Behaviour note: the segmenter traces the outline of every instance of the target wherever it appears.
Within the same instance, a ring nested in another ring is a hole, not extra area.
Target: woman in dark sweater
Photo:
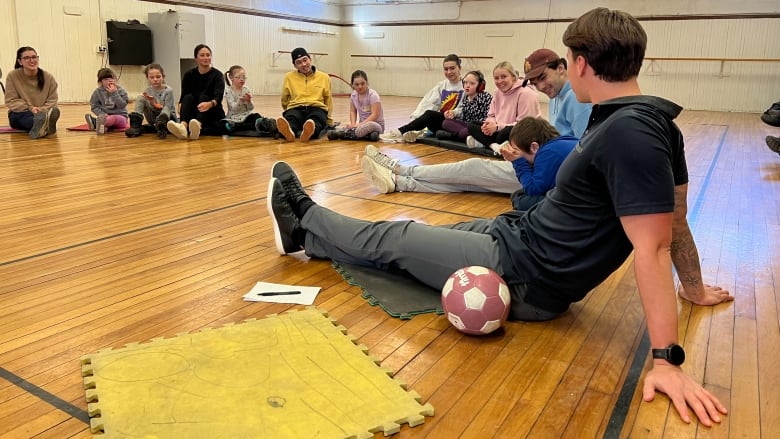
[[[212,51],[206,44],[198,44],[193,51],[198,65],[184,74],[182,79],[181,96],[179,103],[180,123],[169,121],[167,125],[168,131],[178,138],[183,139],[197,140],[202,132],[209,135],[219,133],[219,123],[225,116],[221,103],[224,93],[224,80],[221,72],[212,66]]]

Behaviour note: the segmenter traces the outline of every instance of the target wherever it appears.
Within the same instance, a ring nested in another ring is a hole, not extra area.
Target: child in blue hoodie
[[[502,148],[502,154],[506,160],[511,161],[516,174],[523,188],[512,194],[512,204],[514,210],[525,211],[543,199],[549,190],[555,186],[557,173],[563,161],[569,154],[578,142],[578,138],[570,136],[560,136],[557,130],[542,118],[525,117],[515,124],[510,133],[508,147]]]

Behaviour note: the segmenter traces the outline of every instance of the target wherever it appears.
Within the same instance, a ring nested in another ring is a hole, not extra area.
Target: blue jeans
[[[34,121],[34,116],[32,112],[28,110],[23,112],[13,112],[9,111],[8,115],[9,121],[10,126],[15,129],[27,131],[29,132],[32,129]]]

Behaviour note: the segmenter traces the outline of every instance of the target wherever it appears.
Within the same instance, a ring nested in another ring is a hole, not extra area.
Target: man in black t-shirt
[[[644,380],[644,400],[651,401],[656,390],[667,393],[685,422],[690,422],[686,402],[705,426],[719,421],[726,407],[679,367],[685,356],[677,341],[677,304],[671,267],[673,262],[682,284],[679,296],[698,305],[714,305],[734,299],[727,290],[703,284],[696,246],[686,219],[688,178],[682,136],[673,121],[682,108],[662,98],[641,95],[637,80],[646,47],[646,34],[635,18],[623,12],[597,8],[574,21],[564,33],[570,82],[579,102],[593,102],[592,115],[580,142],[561,165],[554,188],[546,198],[527,212],[510,212],[497,217],[446,226],[430,226],[408,221],[367,222],[343,216],[314,203],[306,194],[293,170],[284,162],[274,164],[268,195],[268,208],[273,221],[277,248],[282,255],[303,250],[310,256],[381,268],[398,267],[431,287],[440,289],[453,271],[469,265],[485,266],[498,272],[509,285],[512,299],[510,319],[535,321],[553,319],[603,281],[634,252],[635,275],[645,314],[655,364]]]

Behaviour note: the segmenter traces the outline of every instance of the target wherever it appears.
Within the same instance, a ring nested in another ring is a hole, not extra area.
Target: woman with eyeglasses
[[[58,84],[53,76],[39,67],[39,57],[34,48],[25,46],[18,49],[15,62],[14,70],[8,74],[6,86],[5,102],[9,110],[8,118],[11,128],[27,131],[31,139],[41,138],[56,132],[56,125],[60,112],[56,105],[58,100],[57,90]]]
[[[245,69],[239,65],[232,65],[224,76],[226,86],[224,96],[227,108],[227,115],[222,121],[224,130],[223,134],[230,134],[256,131],[258,135],[271,137],[277,132],[275,119],[267,118],[254,111],[251,89],[246,85],[247,76]]]

